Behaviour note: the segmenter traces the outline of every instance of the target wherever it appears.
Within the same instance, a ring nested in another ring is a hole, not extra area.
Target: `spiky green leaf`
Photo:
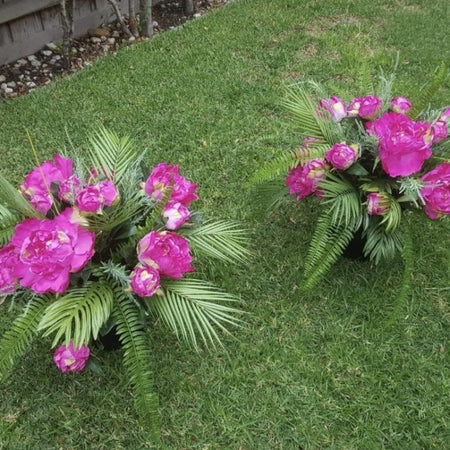
[[[0,174],[0,204],[5,206],[12,210],[16,211],[23,216],[28,217],[33,217],[40,218],[41,216],[30,204],[16,188],[10,183]]]

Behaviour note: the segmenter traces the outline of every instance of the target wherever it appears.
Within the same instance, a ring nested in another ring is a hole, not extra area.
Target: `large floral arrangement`
[[[286,105],[292,114],[301,134],[301,145],[296,150],[284,153],[255,174],[251,183],[260,186],[260,192],[268,199],[275,186],[284,184],[297,201],[313,196],[321,203],[321,211],[305,262],[305,290],[313,287],[325,274],[356,236],[361,237],[364,243],[363,254],[376,263],[383,259],[391,258],[405,249],[405,228],[401,218],[406,210],[421,209],[433,221],[450,214],[450,162],[444,158],[449,150],[448,129],[450,121],[450,107],[437,110],[414,108],[408,98],[390,96],[392,79],[382,78],[379,95],[372,94],[345,100],[335,95],[329,97],[323,95],[323,88],[314,83],[297,85],[291,89]],[[285,182],[275,181],[283,176]]]
[[[239,324],[236,309],[226,304],[237,299],[206,282],[185,277],[195,270],[193,253],[198,252],[223,261],[235,262],[244,260],[248,253],[245,247],[245,233],[235,224],[227,221],[202,223],[198,214],[191,212],[191,203],[198,199],[197,185],[182,176],[178,166],[160,162],[145,179],[140,171],[142,156],[136,153],[131,141],[102,129],[92,140],[90,158],[75,164],[73,159],[58,155],[31,170],[18,191],[0,175],[0,250],[0,301],[10,298],[11,307],[21,301],[26,306],[0,341],[0,377],[4,378],[37,335],[53,336],[54,362],[62,372],[80,372],[88,362],[92,343],[114,328],[123,347],[124,362],[136,392],[136,400],[157,436],[156,399],[152,386],[149,343],[145,327],[152,317],[159,318],[181,338],[196,347],[199,336],[206,344],[221,344],[216,327],[226,331],[225,325]]]

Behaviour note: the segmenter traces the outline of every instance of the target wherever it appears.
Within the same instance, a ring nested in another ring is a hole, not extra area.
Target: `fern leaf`
[[[0,344],[0,380],[5,379],[13,368],[17,360],[24,354],[38,332],[38,326],[41,318],[48,304],[49,299],[43,296],[34,296],[28,303],[25,308],[23,313],[15,319],[11,326],[2,337]]]
[[[243,321],[235,317],[240,311],[224,304],[237,301],[235,297],[209,284],[199,280],[183,280],[165,282],[163,289],[164,296],[154,296],[148,306],[162,319],[178,338],[197,349],[199,348],[197,337],[201,339],[205,345],[214,347],[223,345],[215,328],[219,329],[228,334],[227,325],[236,326],[242,325]]]
[[[191,246],[192,250],[223,261],[230,262],[245,262],[251,253],[246,247],[248,240],[248,235],[246,231],[240,228],[240,225],[231,221],[219,221],[215,222],[208,222],[194,228],[188,228],[180,229],[179,233],[188,239]]]
[[[66,346],[72,340],[75,347],[79,347],[83,344],[88,345],[91,338],[96,339],[101,326],[108,320],[111,312],[114,298],[114,294],[110,287],[101,281],[99,282],[86,282],[84,286],[72,289],[53,303],[47,307],[39,325],[39,330],[46,330],[43,335],[47,336],[53,333],[56,333],[52,346],[56,346],[63,336]]]
[[[115,302],[113,311],[113,315],[116,325],[116,331],[122,344],[124,364],[126,368],[135,393],[135,401],[138,408],[145,420],[155,441],[159,441],[160,437],[160,433],[158,407],[158,398],[154,390],[153,372],[151,366],[151,356],[148,339],[136,305],[132,297],[126,294],[120,285],[114,289],[115,295]]]
[[[342,222],[338,223],[333,223],[333,213],[327,209],[318,219],[316,229],[310,244],[305,263],[305,280],[303,284],[303,291],[309,290],[317,284],[324,276],[341,255],[357,230],[357,223],[348,225]]]
[[[253,205],[255,211],[259,214],[276,209],[288,195],[288,191],[285,185],[284,181],[281,177],[273,180],[262,183],[255,186],[251,189],[252,207]]]

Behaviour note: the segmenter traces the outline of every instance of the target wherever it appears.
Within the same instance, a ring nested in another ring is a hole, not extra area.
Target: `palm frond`
[[[14,232],[15,227],[20,220],[20,218],[17,214],[13,213],[7,208],[0,204],[0,246],[8,243]]]
[[[288,197],[288,192],[283,179],[281,177],[253,186],[251,190],[252,207],[259,215],[268,211],[274,210]]]
[[[318,219],[315,231],[311,241],[305,261],[305,280],[302,287],[304,291],[309,290],[319,282],[342,254],[344,250],[354,235],[357,229],[357,223],[353,224],[355,226],[347,225],[343,222],[337,223],[333,223],[333,213],[326,209]]]
[[[363,235],[367,240],[364,249],[365,256],[367,256],[377,264],[379,263],[381,259],[392,259],[397,253],[402,251],[403,247],[403,241],[401,232],[398,228],[391,231],[387,231],[385,226],[381,222],[379,216],[370,216],[367,227],[364,231]]]
[[[328,172],[326,178],[319,184],[323,190],[324,204],[328,205],[331,216],[331,223],[335,225],[343,225],[352,227],[356,230],[361,225],[362,209],[360,197],[357,189],[351,183],[344,179],[333,175]]]
[[[72,289],[53,303],[47,307],[46,311],[39,324],[39,330],[46,330],[43,335],[47,336],[53,333],[56,333],[52,346],[56,346],[63,336],[65,345],[72,341],[75,347],[79,347],[83,344],[88,345],[91,338],[96,339],[99,331],[102,326],[108,319],[111,313],[114,298],[114,294],[110,287],[102,281],[96,282],[86,282],[84,286]]]
[[[226,325],[239,326],[244,323],[234,315],[243,312],[222,303],[236,302],[237,298],[203,281],[191,279],[185,279],[176,281],[168,281],[163,285],[164,296],[154,296],[148,304],[149,308],[174,332],[177,337],[198,350],[198,336],[205,345],[214,347],[223,345],[215,328],[219,328],[224,332],[229,334]]]
[[[5,332],[0,341],[0,380],[5,379],[13,368],[17,360],[24,354],[38,332],[38,325],[45,310],[48,305],[49,299],[43,296],[34,296],[27,304],[22,314],[16,318],[9,329]]]
[[[249,240],[247,231],[243,230],[238,223],[231,221],[222,220],[224,221],[207,222],[194,228],[181,228],[178,233],[187,238],[193,251],[198,252],[217,259],[228,262],[245,262],[252,253],[246,248]]]
[[[316,138],[326,142],[331,145],[340,141],[339,136],[341,135],[339,125],[329,121],[325,120],[318,116],[317,111],[318,105],[314,104],[308,92],[302,86],[298,85],[289,90],[287,98],[284,102],[286,108],[297,122],[300,131],[307,136]]]
[[[121,186],[124,180],[124,176],[130,169],[135,167],[141,161],[141,156],[136,150],[129,136],[120,137],[112,131],[105,128],[101,128],[91,139],[92,150],[89,155],[91,160],[92,166],[117,185]]]
[[[0,203],[12,210],[16,211],[25,217],[32,217],[41,218],[41,216],[22,195],[15,187],[11,184],[0,174]]]
[[[151,353],[149,345],[149,338],[145,332],[143,324],[137,307],[132,297],[126,294],[120,285],[116,285],[114,289],[115,297],[115,302],[113,312],[113,318],[116,324],[116,331],[122,344],[123,356],[123,360],[135,393],[135,401],[140,412],[145,419],[154,440],[159,441],[160,437],[160,433],[158,407],[158,397],[154,390],[154,381],[153,372],[151,366]]]
[[[402,216],[402,212],[401,207],[398,201],[394,198],[390,196],[390,207],[386,212],[382,214],[383,218],[379,225],[385,225],[386,232],[390,232],[398,228],[401,222]]]

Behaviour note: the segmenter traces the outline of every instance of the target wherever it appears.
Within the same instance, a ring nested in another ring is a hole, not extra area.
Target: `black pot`
[[[358,230],[352,239],[344,250],[342,256],[348,259],[355,260],[366,260],[368,259],[364,254],[363,250],[367,240],[362,236],[362,230]]]
[[[108,351],[118,350],[121,346],[119,338],[116,332],[116,328],[114,326],[109,332],[103,335],[99,335],[97,339],[93,343],[99,348]]]

